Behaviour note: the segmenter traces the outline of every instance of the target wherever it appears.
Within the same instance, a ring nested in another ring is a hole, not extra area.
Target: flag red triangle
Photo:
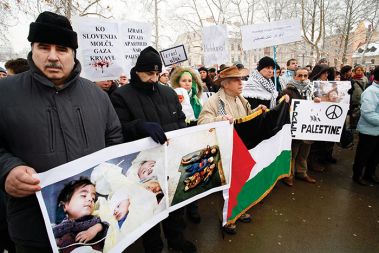
[[[233,145],[231,181],[231,185],[229,190],[228,211],[227,217],[231,216],[233,208],[237,205],[237,197],[242,188],[249,177],[252,169],[256,162],[254,160],[249,152],[247,148],[244,144],[236,131],[234,129],[233,136]]]

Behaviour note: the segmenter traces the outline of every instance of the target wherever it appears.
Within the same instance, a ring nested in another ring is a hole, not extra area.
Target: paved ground
[[[314,185],[299,181],[295,181],[294,187],[289,187],[279,182],[269,196],[249,211],[253,216],[253,223],[245,224],[238,223],[238,233],[232,236],[227,234],[223,239],[220,229],[220,222],[222,201],[221,194],[215,194],[200,200],[200,212],[202,216],[202,223],[197,225],[187,222],[186,237],[197,244],[199,253],[227,252],[231,253],[270,252],[307,252],[311,253],[327,252],[340,253],[361,252],[374,253],[379,252],[379,186],[362,186],[354,184],[351,179],[351,169],[355,150],[342,150],[336,147],[334,155],[338,160],[337,164],[329,166],[327,171],[322,173],[309,173],[319,181]],[[138,241],[124,252],[131,253],[143,253],[142,242]]]

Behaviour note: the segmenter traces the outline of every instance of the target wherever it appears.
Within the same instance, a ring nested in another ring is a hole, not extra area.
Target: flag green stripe
[[[237,206],[233,207],[232,213],[228,220],[232,220],[242,212],[246,209],[254,205],[256,201],[260,199],[269,189],[273,187],[279,177],[286,174],[289,174],[290,170],[291,150],[284,150],[269,166],[260,171],[257,175],[246,182],[237,197]]]

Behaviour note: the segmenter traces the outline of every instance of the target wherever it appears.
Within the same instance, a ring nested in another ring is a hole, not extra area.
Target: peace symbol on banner
[[[325,113],[327,117],[327,118],[332,119],[339,119],[337,118],[341,117],[343,111],[341,107],[337,105],[332,105],[328,107]]]

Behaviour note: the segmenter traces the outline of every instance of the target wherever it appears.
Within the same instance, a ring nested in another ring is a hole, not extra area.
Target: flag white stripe
[[[260,143],[255,147],[249,151],[256,163],[251,172],[248,180],[247,181],[251,179],[257,175],[263,169],[267,167],[280,155],[282,151],[287,150],[291,150],[291,141],[290,124],[285,124],[282,128],[277,134],[273,136],[269,139],[265,140]]]

